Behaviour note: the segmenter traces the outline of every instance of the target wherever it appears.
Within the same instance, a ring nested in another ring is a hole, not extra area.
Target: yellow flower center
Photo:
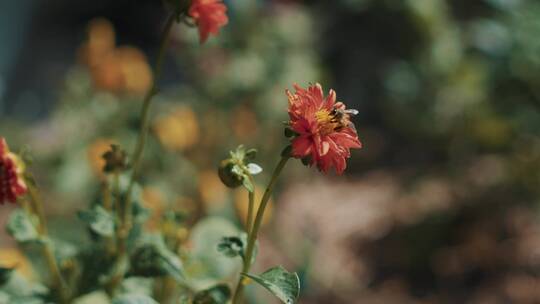
[[[322,135],[326,135],[331,133],[335,131],[339,126],[339,122],[334,115],[330,112],[324,109],[318,110],[315,114],[316,119],[319,126],[319,131]]]

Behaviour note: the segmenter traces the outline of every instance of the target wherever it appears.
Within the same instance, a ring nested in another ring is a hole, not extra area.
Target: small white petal
[[[260,173],[264,170],[260,166],[254,163],[251,163],[247,165],[248,170],[251,175],[255,175]]]

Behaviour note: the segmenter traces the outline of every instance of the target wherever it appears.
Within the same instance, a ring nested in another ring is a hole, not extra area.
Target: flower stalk
[[[264,215],[266,207],[278,178],[290,157],[289,155],[283,155],[280,161],[273,172],[271,179],[262,197],[252,228],[248,228],[248,242],[242,270],[242,274],[249,272],[251,267],[251,261],[253,257],[257,237]],[[232,304],[239,304],[241,300],[245,283],[245,278],[241,275],[238,281],[233,299]]]
[[[29,195],[31,205],[29,209],[38,217],[38,225],[37,230],[42,243],[42,253],[46,261],[48,269],[51,274],[54,288],[57,289],[59,301],[61,303],[69,303],[69,291],[65,281],[61,273],[54,253],[54,249],[52,245],[52,241],[49,239],[48,234],[46,221],[43,209],[43,203],[38,191],[33,182],[27,179],[26,183],[28,188],[28,197]]]
[[[246,231],[249,237],[249,235],[250,235],[253,223],[254,211],[254,202],[255,194],[255,190],[254,188],[252,192],[248,190],[248,210],[246,224]]]
[[[144,97],[140,115],[141,119],[141,125],[135,149],[132,155],[132,172],[130,177],[128,186],[122,206],[118,206],[119,218],[120,225],[116,231],[117,245],[117,266],[123,263],[128,259],[127,252],[127,238],[132,227],[132,194],[135,183],[138,177],[142,158],[149,130],[149,116],[150,108],[153,98],[158,92],[158,82],[161,75],[165,51],[167,47],[171,30],[176,18],[176,14],[172,14],[167,18],[160,42],[158,54],[153,72],[153,84]],[[118,272],[111,279],[108,285],[108,290],[112,293],[122,281],[124,274],[120,266]]]

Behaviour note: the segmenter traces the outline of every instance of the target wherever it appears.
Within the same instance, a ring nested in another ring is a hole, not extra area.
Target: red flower
[[[292,157],[310,160],[310,165],[315,165],[326,174],[333,166],[338,174],[342,174],[346,167],[346,159],[350,157],[350,149],[363,147],[349,116],[357,114],[357,110],[347,110],[343,102],[336,102],[336,94],[332,89],[325,98],[320,84],[311,85],[307,90],[295,84],[294,86],[296,91],[294,94],[287,90],[289,105],[288,111],[290,119],[289,126],[297,135],[292,140]]]
[[[199,29],[199,34],[201,43],[204,43],[208,38],[210,34],[218,35],[219,29],[228,23],[228,18],[226,14],[227,8],[220,0],[193,0],[189,10],[189,14],[195,21]]]
[[[10,152],[4,137],[0,137],[0,204],[3,204],[7,201],[13,203],[15,203],[18,197],[24,195],[27,191],[27,187],[22,176],[24,170],[24,166],[17,156]]]

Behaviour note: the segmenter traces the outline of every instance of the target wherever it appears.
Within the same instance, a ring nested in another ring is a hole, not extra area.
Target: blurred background
[[[257,272],[277,263],[302,275],[301,303],[540,303],[540,289],[540,73],[540,2],[533,0],[379,0],[292,1],[228,0],[230,22],[219,35],[200,47],[196,31],[183,25],[175,29],[152,114],[151,136],[144,160],[140,193],[145,206],[153,211],[147,229],[160,229],[160,216],[167,208],[186,211],[186,245],[204,266],[205,279],[221,280],[236,273],[238,265],[215,257],[216,234],[241,228],[247,207],[247,195],[222,187],[216,173],[217,163],[239,144],[260,149],[258,161],[266,170],[256,181],[263,188],[285,142],[281,122],[287,119],[284,89],[319,81],[325,89],[335,88],[339,99],[361,112],[354,118],[364,149],[353,151],[346,176],[325,176],[294,161],[287,167],[274,198],[262,235]],[[131,150],[137,134],[139,105],[152,80],[150,68],[155,58],[160,31],[166,14],[160,0],[71,1],[65,0],[0,1],[0,135],[5,136],[13,149],[32,156],[32,168],[46,196],[51,229],[65,241],[87,244],[91,241],[74,213],[99,200],[102,156],[112,142]],[[0,261],[16,261],[27,276],[37,276],[5,232],[0,237]],[[273,303],[267,292],[253,288],[249,291],[253,303]],[[9,212],[2,212],[3,223]]]

